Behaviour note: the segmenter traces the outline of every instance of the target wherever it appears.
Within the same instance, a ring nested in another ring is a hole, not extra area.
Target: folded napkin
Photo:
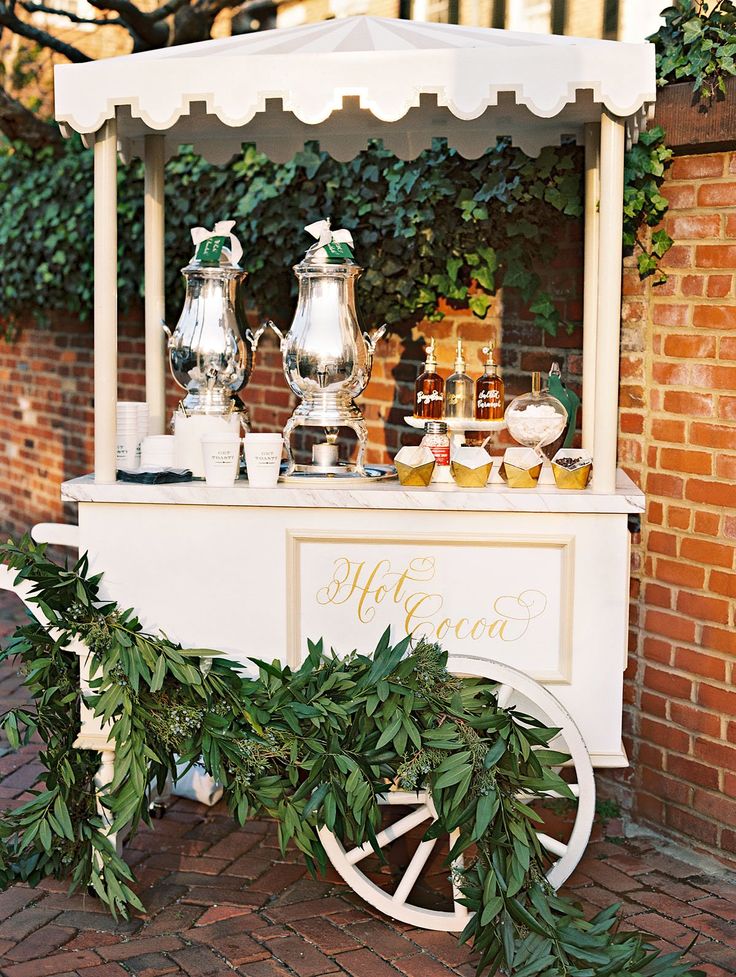
[[[132,470],[121,469],[117,471],[117,481],[147,484],[162,484],[192,481],[192,472],[187,469],[143,468]]]

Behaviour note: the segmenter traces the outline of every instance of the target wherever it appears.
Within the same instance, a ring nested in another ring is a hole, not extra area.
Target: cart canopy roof
[[[431,145],[432,137],[443,137],[465,157],[476,158],[503,136],[533,156],[544,146],[574,140],[582,143],[584,123],[599,121],[603,108],[627,120],[629,140],[634,141],[656,99],[654,49],[651,44],[635,44],[361,16],[192,44],[74,65],[55,67],[55,115],[65,133],[92,134],[116,114],[121,150],[126,158],[142,154],[145,134],[165,133],[167,156],[177,154],[181,145],[190,144],[212,162],[225,162],[247,141],[276,161],[288,160],[311,139],[340,161],[352,159],[371,138],[381,138],[386,148],[403,158],[412,158]]]

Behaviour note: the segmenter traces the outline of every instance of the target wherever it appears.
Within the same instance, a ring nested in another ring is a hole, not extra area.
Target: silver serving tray
[[[308,481],[311,484],[317,482],[328,484],[359,482],[370,482],[396,479],[396,469],[389,465],[372,465],[365,465],[366,475],[360,475],[350,466],[343,465],[331,467],[321,467],[310,465],[297,465],[295,471],[289,475],[282,475],[279,480],[280,483],[304,483]]]

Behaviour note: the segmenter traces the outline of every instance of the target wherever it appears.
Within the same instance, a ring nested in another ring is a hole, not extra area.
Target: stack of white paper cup
[[[238,435],[228,432],[207,434],[202,437],[201,444],[205,478],[208,486],[223,487],[232,486],[237,478],[239,465],[241,440]]]
[[[138,419],[138,433],[141,441],[147,437],[149,433],[149,411],[147,403],[141,402],[136,404]]]
[[[244,447],[247,476],[249,485],[256,487],[272,487],[276,486],[279,476],[283,445],[283,436],[277,433],[251,433],[246,434],[244,441]]]
[[[147,468],[174,468],[174,435],[155,435],[144,437],[141,446],[141,466]]]
[[[116,412],[117,438],[117,464],[119,468],[128,469],[133,469],[138,467],[140,463],[140,445],[148,430],[148,408],[145,403],[131,402],[118,402]]]

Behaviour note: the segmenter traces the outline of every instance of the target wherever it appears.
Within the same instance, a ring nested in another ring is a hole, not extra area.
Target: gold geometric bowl
[[[537,486],[542,467],[541,462],[529,469],[523,469],[512,465],[507,462],[502,462],[500,469],[500,475],[510,488],[533,488]]]
[[[436,462],[434,461],[417,466],[409,466],[395,459],[394,462],[399,480],[402,485],[427,487],[430,483]]]
[[[463,465],[455,461],[451,461],[451,473],[456,483],[461,487],[474,488],[481,488],[485,487],[489,479],[492,466],[492,462],[472,468]]]
[[[592,470],[592,463],[571,471],[553,462],[552,467],[556,485],[558,489],[573,490],[580,490],[585,489],[590,479]]]

